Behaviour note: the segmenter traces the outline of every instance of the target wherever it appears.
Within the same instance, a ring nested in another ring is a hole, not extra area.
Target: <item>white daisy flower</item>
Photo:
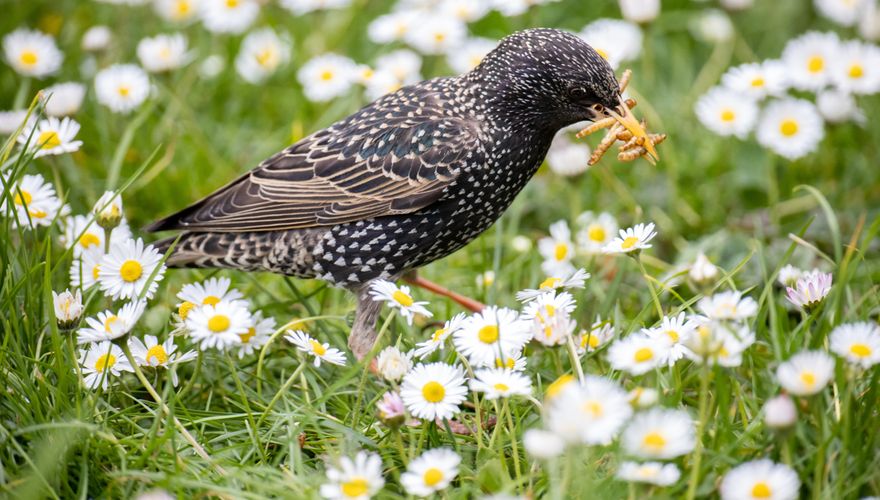
[[[855,94],[874,94],[880,91],[880,48],[858,41],[850,41],[841,44],[840,51],[831,62],[831,78],[833,82],[840,90]]]
[[[399,287],[393,283],[383,280],[374,280],[370,286],[370,295],[374,301],[381,301],[386,302],[389,306],[398,310],[400,315],[407,320],[408,325],[412,325],[413,318],[417,314],[427,317],[431,317],[432,313],[423,307],[429,303],[425,301],[415,301],[411,295],[411,291],[409,287],[405,285]]]
[[[512,238],[511,243],[511,248],[518,253],[524,254],[530,251],[533,245],[532,240],[526,236],[522,235],[517,235]]]
[[[786,67],[786,71],[790,85],[800,90],[816,91],[830,84],[831,67],[832,63],[840,54],[840,42],[838,36],[832,32],[823,33],[812,31],[789,41],[784,48],[781,58]]]
[[[172,384],[175,388],[178,384],[178,379],[176,370],[171,369],[171,366],[197,358],[197,353],[192,350],[185,353],[181,353],[177,352],[177,347],[174,343],[172,338],[166,339],[163,343],[159,343],[157,337],[152,335],[145,335],[143,340],[133,336],[128,340],[129,347],[136,363],[140,366],[156,368],[160,366],[170,370]]]
[[[109,341],[104,341],[93,345],[87,350],[81,350],[79,360],[84,378],[83,382],[87,388],[94,389],[100,387],[105,390],[109,387],[110,377],[118,377],[123,372],[133,372],[133,369],[119,346],[113,344]]]
[[[199,66],[199,74],[206,79],[211,79],[216,77],[226,68],[226,62],[223,56],[216,54],[212,54],[203,59]]]
[[[633,407],[642,409],[649,408],[657,404],[660,396],[659,392],[655,389],[639,386],[628,392],[628,398],[629,402]]]
[[[176,297],[182,301],[178,306],[178,314],[181,320],[186,320],[188,313],[193,309],[205,305],[215,305],[220,302],[234,302],[243,301],[243,296],[237,289],[231,288],[231,280],[226,277],[212,277],[201,283],[193,283],[184,285],[178,293]]]
[[[718,274],[718,269],[708,258],[702,251],[697,256],[695,260],[690,266],[688,272],[689,277],[696,283],[707,283],[715,279]]]
[[[578,35],[587,43],[615,69],[623,62],[637,59],[641,53],[643,36],[641,29],[635,24],[626,21],[613,19],[600,19],[588,24]]]
[[[700,299],[697,305],[699,310],[709,318],[719,320],[734,320],[739,321],[748,319],[753,317],[757,314],[758,306],[757,302],[749,296],[743,297],[742,292],[736,291],[724,291]]]
[[[163,256],[150,245],[145,245],[141,238],[136,240],[130,239],[118,244],[111,244],[109,252],[104,256],[100,262],[98,281],[101,289],[105,295],[111,297],[115,300],[123,298],[133,299],[141,295],[148,299],[152,298],[158,287],[158,282],[162,280],[166,268],[161,262]]]
[[[94,248],[83,252],[77,257],[73,259],[70,269],[70,282],[72,287],[86,290],[95,285],[98,281],[100,266],[100,262],[104,255],[102,248]]]
[[[671,346],[669,338],[665,336],[653,338],[643,333],[634,333],[612,343],[608,351],[608,359],[613,369],[627,372],[633,375],[641,375],[658,367],[668,359]]]
[[[43,78],[57,72],[60,68],[63,58],[63,54],[57,47],[52,37],[39,31],[20,28],[3,36],[2,43],[6,61],[18,74],[28,77]]]
[[[544,260],[542,264],[542,269],[547,275],[556,277],[560,276],[569,275],[574,272],[575,268],[570,262],[575,255],[575,247],[571,238],[571,233],[567,221],[561,220],[551,224],[549,229],[550,237],[541,238],[538,242],[538,249]]]
[[[496,368],[503,368],[514,371],[519,372],[525,371],[527,363],[527,360],[520,350],[516,352],[510,353],[497,356],[495,359],[494,364],[490,365]]]
[[[747,63],[731,68],[723,75],[721,80],[724,87],[758,101],[768,96],[779,96],[785,92],[787,85],[785,65],[781,61],[775,60],[767,60],[760,63]]]
[[[400,481],[408,494],[421,497],[427,497],[448,487],[458,474],[458,468],[462,458],[452,450],[445,448],[430,449],[408,464],[406,472],[401,475]]]
[[[766,426],[772,429],[785,429],[789,428],[795,424],[798,416],[797,410],[792,398],[785,394],[781,394],[768,400],[763,406],[764,422]]]
[[[635,23],[647,23],[653,21],[660,14],[660,0],[618,0],[622,15],[625,20]]]
[[[201,0],[154,0],[153,5],[158,15],[167,21],[179,23],[187,22],[195,19],[199,13]]]
[[[451,16],[434,13],[430,15],[423,15],[419,20],[418,29],[408,29],[404,36],[405,42],[420,53],[430,55],[445,54],[458,49],[464,42],[467,36],[467,27],[461,20]]]
[[[495,271],[488,270],[481,273],[476,276],[475,282],[478,288],[482,289],[486,289],[490,287],[494,284],[496,277]]]
[[[368,99],[375,100],[387,94],[393,93],[397,91],[403,86],[402,82],[391,73],[387,71],[374,71],[367,81],[364,82],[365,87],[365,93]],[[362,75],[359,79],[363,79]]]
[[[699,98],[695,105],[695,113],[699,121],[707,128],[714,133],[721,136],[735,136],[741,139],[745,138],[755,126],[759,111],[758,107],[754,99],[739,92],[723,87],[714,87]]]
[[[290,57],[291,44],[290,39],[286,35],[280,36],[270,28],[264,28],[250,33],[245,37],[235,61],[236,70],[241,77],[250,83],[257,84],[274,74],[278,69],[289,61]]]
[[[626,461],[621,463],[616,475],[617,478],[628,482],[635,482],[646,483],[661,486],[669,486],[676,483],[679,479],[681,474],[677,466],[673,464],[664,464],[660,462],[647,462],[641,463]]]
[[[530,7],[541,5],[553,2],[557,2],[560,0],[491,0],[493,9],[497,10],[507,17],[518,16],[528,11]]]
[[[822,351],[801,351],[793,356],[777,368],[776,375],[779,383],[787,392],[799,396],[809,396],[820,392],[830,381],[834,374],[835,361],[831,356]]]
[[[276,328],[276,320],[272,317],[263,318],[261,311],[257,311],[252,316],[251,325],[245,334],[239,334],[241,343],[235,345],[239,359],[241,359],[248,355],[252,354],[266,344]]]
[[[880,6],[875,2],[867,1],[863,4],[862,12],[859,17],[858,26],[858,32],[861,37],[867,40],[876,41],[880,38]]]
[[[445,15],[450,15],[457,18],[466,23],[469,23],[477,21],[485,16],[491,8],[491,4],[490,0],[445,0],[438,5],[440,12]]]
[[[73,115],[80,109],[85,96],[86,88],[83,84],[76,82],[65,82],[63,83],[58,83],[43,89],[45,111],[47,115],[55,117],[63,117]]]
[[[598,254],[602,252],[602,248],[610,242],[619,229],[616,218],[608,212],[602,212],[597,214],[591,211],[586,211],[579,215],[577,219],[577,224],[581,228],[578,232],[576,238],[580,249],[588,254]]]
[[[603,319],[597,315],[595,322],[591,325],[590,329],[584,329],[580,334],[577,343],[577,349],[579,356],[588,352],[592,352],[607,344],[615,335],[615,328],[611,322]]]
[[[368,24],[368,37],[372,42],[382,45],[397,41],[402,41],[407,34],[413,29],[420,17],[418,12],[409,10],[399,10],[399,11],[379,16]]]
[[[805,272],[802,270],[792,265],[788,264],[780,269],[777,278],[779,284],[785,287],[790,287],[795,286],[797,281],[802,278]]]
[[[619,230],[619,236],[615,238],[603,248],[603,252],[608,254],[639,252],[643,249],[647,249],[653,247],[649,243],[656,235],[655,227],[654,223],[645,224],[641,223],[633,227]]]
[[[563,177],[576,176],[586,171],[589,167],[588,161],[590,160],[591,151],[588,145],[584,143],[574,142],[570,140],[568,135],[564,130],[558,132],[553,140],[546,156],[546,161],[551,171]]]
[[[77,340],[79,344],[112,340],[124,336],[132,330],[143,313],[146,306],[146,301],[128,302],[115,312],[108,310],[98,313],[97,318],[86,318],[86,323],[89,327],[82,328],[78,331]]]
[[[201,6],[200,10],[202,22],[205,28],[212,33],[239,34],[247,30],[253,23],[259,15],[260,5],[257,0],[201,0]]]
[[[669,342],[669,347],[666,353],[666,357],[665,362],[671,367],[679,360],[688,355],[692,354],[689,348],[685,346],[689,343],[692,336],[696,334],[697,323],[686,317],[686,313],[682,312],[675,316],[666,316],[662,318],[661,324],[658,327],[642,330],[647,336],[655,339],[661,338]]]
[[[191,57],[187,52],[188,45],[186,36],[180,32],[172,34],[162,34],[141,39],[137,46],[137,55],[142,65],[147,72],[158,73],[165,72],[180,68],[189,62]]]
[[[453,333],[453,340],[456,350],[467,358],[474,366],[492,366],[496,358],[509,356],[514,353],[518,353],[531,338],[529,323],[520,319],[516,311],[506,308],[499,308],[495,306],[488,306],[478,313],[474,314],[466,319],[459,330]]]
[[[138,66],[131,64],[115,64],[98,72],[95,78],[95,84],[96,98],[99,103],[108,107],[115,113],[128,113],[140,106],[148,97],[150,93],[150,83],[148,75]]]
[[[727,42],[733,38],[734,32],[733,24],[728,14],[718,9],[710,8],[704,8],[692,25],[691,31],[697,39],[703,41],[714,44],[719,44]],[[722,0],[722,5],[727,1],[734,1],[732,0]]]
[[[28,110],[13,110],[11,111],[0,111],[0,134],[5,135],[10,135],[18,131],[20,126],[24,131],[25,130],[33,126],[36,121],[33,115],[28,116]],[[24,123],[26,119],[28,123]]]
[[[560,456],[564,450],[565,446],[565,441],[559,436],[553,432],[540,429],[528,429],[523,435],[523,444],[527,453],[535,458],[544,459],[551,459]]]
[[[102,51],[108,48],[113,38],[111,30],[107,26],[101,25],[97,25],[89,28],[83,35],[81,42],[81,46],[84,51],[91,52],[97,52]]]
[[[815,105],[808,101],[799,99],[787,98],[770,103],[764,110],[757,128],[756,135],[758,142],[765,147],[790,160],[794,160],[804,156],[816,150],[824,135],[823,121]]]
[[[253,319],[245,304],[241,301],[225,302],[221,301],[213,305],[206,305],[194,309],[187,314],[185,325],[187,332],[199,346],[202,351],[212,348],[223,350],[241,343],[241,336],[247,334],[253,325]]]
[[[376,365],[377,371],[385,380],[395,382],[400,380],[413,366],[412,360],[413,352],[404,353],[394,346],[388,346],[379,353],[376,359]]]
[[[477,67],[486,55],[494,49],[497,44],[495,40],[477,37],[464,40],[456,49],[447,53],[447,63],[452,70],[457,73],[466,73]]]
[[[325,102],[343,95],[349,91],[353,82],[353,77],[356,71],[356,65],[351,59],[336,54],[328,53],[311,59],[302,66],[297,74],[298,79],[302,86],[304,94],[312,102]]]
[[[547,402],[545,420],[548,428],[568,442],[595,445],[606,445],[612,442],[632,413],[632,408],[629,403],[627,393],[614,382],[602,377],[587,375],[582,383],[570,383]],[[547,392],[550,397],[552,386]]]
[[[529,322],[532,332],[532,336],[542,344],[550,346],[564,343],[575,327],[575,323],[569,317],[576,307],[575,301],[572,295],[567,292],[557,293],[551,290],[539,296],[525,305],[520,318]]]
[[[867,369],[880,363],[880,326],[869,322],[859,322],[840,325],[834,328],[830,335],[830,350],[851,364]]]
[[[583,268],[578,268],[568,275],[560,277],[549,277],[540,283],[537,289],[526,289],[516,293],[517,300],[525,303],[535,299],[547,293],[561,288],[567,290],[584,288],[585,281],[590,278],[590,274],[586,272]]]
[[[353,460],[347,457],[341,457],[337,465],[328,464],[326,474],[328,482],[321,485],[320,492],[322,497],[330,499],[347,499],[366,500],[380,491],[384,484],[381,458],[377,454],[359,451]]]
[[[321,343],[303,331],[299,330],[289,330],[284,339],[293,344],[301,351],[314,356],[314,366],[319,367],[322,361],[335,365],[344,366],[346,362],[346,355],[339,349],[330,347],[330,343]]]
[[[82,300],[82,296],[80,290],[76,290],[76,294],[72,293],[68,289],[59,294],[52,290],[54,311],[57,324],[59,329],[67,331],[73,328],[78,324],[84,310]]]
[[[443,363],[417,364],[403,379],[400,394],[410,413],[415,417],[427,420],[447,419],[451,418],[460,411],[459,405],[467,398],[467,390],[464,372],[461,368]]]
[[[848,121],[852,121],[861,125],[866,124],[866,116],[864,112],[858,105],[854,96],[850,93],[839,90],[835,88],[821,90],[816,96],[816,105],[823,119],[829,123],[843,123]]]
[[[443,327],[436,329],[433,333],[430,338],[420,343],[416,344],[417,349],[413,353],[421,359],[423,359],[434,352],[444,347],[446,339],[460,329],[466,317],[466,313],[460,313],[444,323]]]
[[[80,128],[79,123],[68,117],[60,119],[52,116],[38,121],[32,129],[24,131],[18,138],[18,142],[33,151],[35,158],[51,155],[59,155],[78,151],[82,144],[81,140],[74,140]]]
[[[280,5],[296,15],[303,15],[314,11],[345,8],[352,4],[352,0],[280,0]]]
[[[383,396],[382,400],[376,403],[379,414],[379,418],[387,425],[398,425],[402,423],[406,415],[406,410],[403,401],[398,393],[394,391],[388,391]]]
[[[622,444],[627,453],[635,456],[652,459],[671,459],[689,453],[693,450],[696,441],[694,424],[690,416],[686,411],[661,408],[654,408],[635,415],[624,431],[622,437]]]
[[[742,365],[742,355],[748,347],[754,344],[756,338],[754,331],[743,325],[737,327],[733,327],[729,324],[722,324],[717,327],[716,332],[720,334],[721,347],[712,355],[707,357],[702,357],[698,355],[688,355],[693,360],[699,362],[705,362],[707,358],[711,361],[725,367],[736,367]]]
[[[0,201],[0,213],[14,217],[20,226],[27,229],[39,226],[50,226],[62,208],[62,203],[58,198],[52,184],[45,182],[40,174],[24,175],[15,183],[9,184],[12,182],[7,172],[5,176],[5,183],[9,188],[13,203],[11,207],[7,204],[5,195]]]
[[[786,287],[787,299],[794,305],[804,309],[808,309],[813,308],[819,305],[829,293],[832,285],[832,274],[813,271],[806,274],[796,281],[795,287]]]
[[[525,374],[504,368],[486,368],[475,371],[475,378],[470,381],[470,389],[475,392],[480,392],[484,393],[486,399],[491,400],[516,396],[527,396],[531,395],[532,385],[530,380]]]
[[[854,26],[862,13],[867,0],[814,0],[814,4],[817,10],[821,15],[842,26]]]
[[[410,50],[404,49],[400,49],[388,53],[381,56],[376,59],[376,71],[390,73],[399,83],[406,84],[415,83],[423,79],[420,73],[422,62],[422,58],[416,53]]]
[[[762,459],[744,463],[730,470],[724,477],[719,488],[719,492],[722,500],[750,500],[754,499],[795,500],[799,497],[800,480],[797,473],[787,465],[775,463],[768,459]]]

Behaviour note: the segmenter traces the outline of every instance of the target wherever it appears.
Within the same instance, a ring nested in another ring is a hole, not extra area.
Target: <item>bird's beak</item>
[[[620,96],[619,112],[605,108],[608,113],[631,133],[636,137],[640,137],[644,138],[644,146],[647,151],[649,156],[649,160],[652,164],[659,160],[659,156],[653,144],[649,138],[644,128],[635,117],[628,106],[623,102],[623,98]]]

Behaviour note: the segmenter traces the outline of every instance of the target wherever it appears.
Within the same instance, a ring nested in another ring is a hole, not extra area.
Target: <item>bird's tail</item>
[[[172,249],[165,262],[169,267],[190,268],[231,268],[252,271],[261,269],[265,257],[271,251],[272,243],[264,233],[224,233],[202,232],[185,232],[178,235],[160,240],[151,244],[163,255]]]

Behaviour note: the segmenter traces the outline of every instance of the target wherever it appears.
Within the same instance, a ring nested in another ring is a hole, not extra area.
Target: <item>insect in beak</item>
[[[647,159],[653,164],[659,160],[659,156],[650,137],[648,135],[644,128],[635,117],[628,106],[620,96],[619,112],[607,108],[606,112],[631,133],[635,137],[640,137],[644,139],[643,146],[649,155]]]

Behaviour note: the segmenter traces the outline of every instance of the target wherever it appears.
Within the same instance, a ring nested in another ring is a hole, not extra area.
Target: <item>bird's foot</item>
[[[454,292],[438,284],[421,277],[414,271],[404,275],[403,280],[412,285],[422,288],[439,295],[449,298],[463,307],[473,312],[480,312],[485,308],[485,304],[466,296]]]

